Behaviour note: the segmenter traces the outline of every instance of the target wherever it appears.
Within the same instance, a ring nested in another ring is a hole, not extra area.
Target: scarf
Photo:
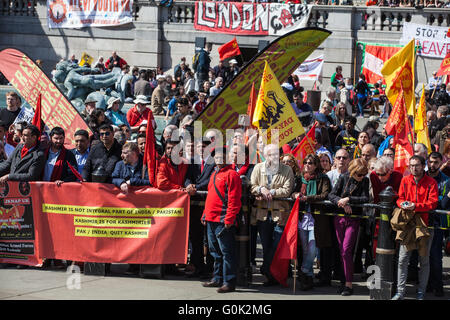
[[[37,145],[38,144],[34,144],[34,145],[29,148],[28,148],[24,145],[21,151],[21,159],[22,159],[27,155],[29,151]]]
[[[354,159],[360,158],[361,156],[361,148],[360,150],[359,145],[357,145],[354,151],[353,158]]]
[[[301,194],[306,196],[315,195],[317,194],[317,176],[314,172],[314,174],[303,173],[301,178],[302,182],[301,190]]]
[[[239,176],[246,175],[247,171],[249,167],[249,162],[247,158],[245,163],[237,172]],[[236,164],[233,163],[232,166],[232,168],[235,172],[236,170]]]
[[[63,169],[64,161],[66,154],[67,149],[63,146],[61,149],[56,162],[54,166],[50,180],[52,182],[56,181],[57,180],[61,180]],[[51,147],[49,147],[46,151],[46,157],[48,160],[48,154]]]

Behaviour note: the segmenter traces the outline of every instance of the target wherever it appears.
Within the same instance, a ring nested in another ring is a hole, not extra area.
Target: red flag
[[[34,115],[32,121],[32,125],[35,125],[39,130],[41,134],[43,131],[43,127],[41,117],[41,94],[39,94]],[[40,136],[39,139],[40,141]]]
[[[236,56],[241,55],[241,52],[238,45],[236,38],[232,38],[234,39],[229,42],[224,44],[218,48],[219,56],[220,60],[223,60],[227,58]]]
[[[157,155],[155,147],[156,142],[153,128],[152,119],[151,121],[152,112],[149,112],[148,117],[147,124],[146,137],[146,141],[143,161],[143,165],[148,167],[147,168],[150,182],[153,187],[155,187],[155,182],[157,163]]]
[[[66,161],[69,167],[72,172],[81,183],[83,180],[83,179],[79,172],[67,161]]]
[[[446,75],[450,75],[450,50],[446,55],[442,62],[438,71],[437,70],[437,75],[440,76]]]
[[[289,263],[291,259],[297,259],[297,248],[298,224],[299,198],[297,198],[293,207],[290,214],[282,235],[277,247],[274,257],[270,266],[270,272],[273,277],[283,286],[287,287],[287,283],[288,271]]]
[[[316,122],[301,141],[293,151],[292,149],[292,154],[302,163],[304,158],[309,154],[311,154],[315,152],[314,145],[316,144],[315,137]]]
[[[412,144],[412,130],[410,122],[408,118],[403,90],[403,86],[401,85],[400,91],[393,107],[393,109],[389,117],[385,126],[385,129],[388,135],[394,135],[393,141],[395,148],[394,169],[403,173],[408,165],[410,157],[414,154]]]

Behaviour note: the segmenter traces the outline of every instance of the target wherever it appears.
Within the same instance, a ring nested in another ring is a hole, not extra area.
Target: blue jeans
[[[314,230],[305,230],[301,229],[298,230],[302,248],[303,257],[302,262],[301,271],[308,276],[313,276],[313,263],[316,256],[316,247],[315,243]]]
[[[213,281],[225,284],[223,285],[235,286],[237,270],[236,247],[235,235],[236,231],[236,227],[233,226],[228,229],[226,229],[223,223],[207,221],[207,230],[208,242],[210,253],[214,259]],[[219,238],[220,231],[222,232]]]
[[[364,116],[364,104],[366,103],[367,99],[367,97],[366,96],[360,95],[358,93],[357,98],[358,96],[357,111],[357,116],[359,115]]]
[[[277,223],[272,220],[271,213],[265,221],[257,221],[257,225],[263,249],[263,264],[261,270],[262,274],[266,275],[266,277],[270,278],[270,266],[277,248],[279,242],[283,233],[284,227],[280,227]]]

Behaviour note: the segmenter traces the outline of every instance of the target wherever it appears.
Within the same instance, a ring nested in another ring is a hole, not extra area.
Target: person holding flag
[[[314,154],[308,154],[303,161],[303,168],[301,176],[301,180],[292,194],[292,198],[300,200],[299,216],[298,221],[299,237],[301,242],[303,255],[300,276],[300,289],[304,291],[309,290],[313,288],[313,264],[316,253],[316,248],[331,248],[332,244],[331,235],[332,230],[330,216],[322,215],[324,206],[314,205],[314,202],[326,200],[331,189],[330,179],[324,173],[323,175],[319,157]],[[331,283],[331,262],[330,255],[320,255],[321,273],[321,283],[325,285],[325,282]],[[316,210],[321,210],[320,215],[313,216]],[[276,264],[275,258],[272,265]]]
[[[264,148],[264,156],[266,160],[264,162],[256,164],[251,175],[251,185],[250,192],[256,197],[255,206],[257,207],[256,212],[257,227],[260,235],[263,248],[263,264],[261,268],[261,273],[266,276],[267,280],[263,286],[270,286],[278,284],[278,281],[273,278],[270,271],[270,266],[287,220],[289,215],[289,202],[276,200],[277,198],[290,197],[294,184],[294,175],[292,169],[288,166],[279,162],[279,154],[278,145],[270,144]]]
[[[292,106],[275,75],[266,61],[256,104],[251,122],[251,124],[260,130],[267,130],[267,135],[269,142],[272,141],[272,129],[278,129],[279,137],[278,145],[282,146],[288,143],[304,133],[305,131]]]

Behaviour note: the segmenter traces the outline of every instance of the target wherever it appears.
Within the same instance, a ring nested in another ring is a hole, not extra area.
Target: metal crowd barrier
[[[370,203],[360,204],[354,204],[350,207],[359,207],[372,209],[376,209],[380,215],[352,215],[336,213],[324,213],[325,215],[334,216],[344,216],[353,218],[370,219],[379,220],[379,229],[376,253],[377,255],[376,264],[380,269],[380,288],[375,288],[370,290],[370,298],[377,300],[390,300],[394,293],[394,273],[395,267],[394,258],[396,251],[396,247],[395,236],[390,223],[393,211],[396,207],[395,202],[397,195],[390,186],[380,193],[380,202],[377,204]],[[247,286],[251,282],[252,276],[250,265],[250,209],[258,207],[251,204],[254,199],[249,190],[249,181],[244,176],[240,176],[243,182],[242,199],[241,219],[236,237],[238,243],[239,261],[237,284],[241,286]],[[197,195],[191,198],[191,205],[204,206],[208,191],[197,191]],[[327,206],[332,210],[333,207],[338,208],[330,201],[327,200],[313,203]],[[431,210],[430,214],[450,215],[450,212],[445,210]],[[294,198],[276,198],[277,201],[284,201],[295,202]],[[428,228],[432,229],[436,228],[444,230],[449,230],[450,228],[438,227],[433,227],[429,226]],[[315,210],[314,214],[321,214]]]

